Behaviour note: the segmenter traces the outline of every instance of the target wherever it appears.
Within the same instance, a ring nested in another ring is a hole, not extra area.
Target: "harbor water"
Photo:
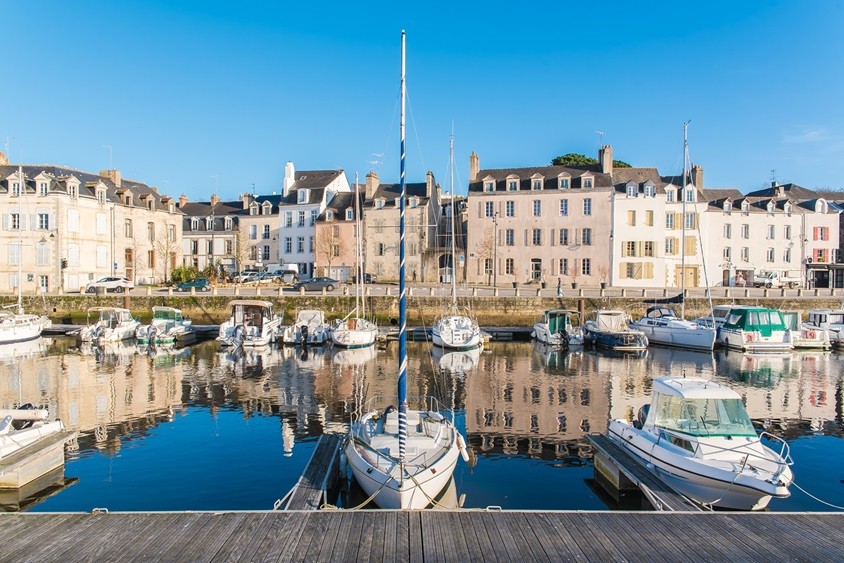
[[[396,348],[358,350],[271,348],[232,354],[211,340],[188,348],[152,351],[129,343],[104,347],[78,347],[73,339],[47,338],[0,348],[0,409],[30,403],[48,408],[79,436],[69,447],[64,480],[18,503],[0,494],[0,506],[6,510],[87,511],[100,507],[113,511],[267,510],[296,483],[322,432],[343,432],[360,405],[382,409],[395,402]],[[590,350],[566,352],[531,343],[491,343],[482,351],[445,353],[425,343],[409,343],[409,393],[416,407],[429,395],[452,408],[458,428],[467,436],[472,455],[468,464],[461,460],[454,475],[457,494],[465,496],[464,508],[496,506],[509,509],[594,510],[614,508],[594,484],[591,451],[585,435],[605,432],[610,418],[633,418],[641,405],[649,401],[652,379],[669,375],[706,377],[727,384],[742,396],[755,425],[790,441],[796,484],[829,504],[844,506],[844,422],[844,362],[837,352],[763,355],[718,352],[711,354],[655,348],[639,355],[619,355]],[[833,509],[793,487],[791,498],[771,501],[771,511],[820,511]]]

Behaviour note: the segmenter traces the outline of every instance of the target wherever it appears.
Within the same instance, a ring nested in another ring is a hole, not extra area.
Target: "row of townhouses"
[[[443,194],[430,171],[423,182],[406,184],[406,272],[410,281],[442,283],[454,275],[468,283],[522,284],[539,282],[630,287],[679,287],[684,277],[686,286],[731,285],[761,269],[799,270],[810,287],[844,287],[841,235],[844,192],[818,192],[787,183],[743,195],[739,190],[705,188],[702,167],[694,166],[687,177],[663,176],[654,168],[614,168],[611,145],[600,148],[597,165],[578,167],[552,166],[481,170],[478,154],[470,155],[468,197],[455,199],[456,255],[452,256],[450,194]],[[280,192],[267,195],[244,194],[229,202],[212,195],[209,201],[192,202],[184,195],[176,200],[143,183],[122,179],[118,169],[94,174],[52,165],[11,165],[0,152],[0,208],[6,253],[0,253],[0,291],[11,292],[20,284],[27,291],[76,291],[88,281],[107,275],[127,276],[140,285],[164,282],[178,264],[204,268],[210,264],[227,271],[257,268],[295,269],[301,277],[327,275],[344,281],[354,274],[359,215],[365,271],[387,282],[398,278],[399,184],[383,184],[374,171],[355,187],[342,170],[296,171],[292,162],[285,165]]]

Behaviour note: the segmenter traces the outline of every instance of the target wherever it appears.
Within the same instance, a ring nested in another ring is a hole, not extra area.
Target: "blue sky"
[[[8,141],[10,162],[60,164],[92,172],[109,167],[109,144],[113,166],[126,177],[152,184],[170,195],[206,200],[215,191],[226,200],[250,190],[265,194],[280,189],[285,162],[292,160],[298,170],[344,168],[350,180],[374,167],[386,183],[398,180],[398,90],[400,29],[408,32],[408,180],[421,181],[429,168],[447,188],[448,137],[454,125],[458,193],[466,189],[469,153],[477,150],[482,169],[545,165],[556,155],[575,152],[596,156],[600,131],[618,159],[673,175],[682,169],[682,123],[689,119],[691,160],[704,166],[706,187],[735,187],[747,192],[770,183],[772,169],[778,180],[815,188],[844,188],[844,71],[844,1],[696,2],[529,2],[523,3],[389,2],[57,1],[4,1],[4,83],[0,88],[0,142]]]

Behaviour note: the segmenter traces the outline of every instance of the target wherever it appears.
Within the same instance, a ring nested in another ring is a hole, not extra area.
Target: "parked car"
[[[368,284],[373,283],[377,283],[377,275],[369,273],[363,273],[363,279],[364,283]],[[356,283],[356,276],[352,275],[350,279],[351,283]]]
[[[313,290],[321,290],[324,288],[328,291],[333,291],[336,287],[340,285],[340,282],[332,278],[326,277],[317,277],[312,279],[296,282],[293,286],[294,289],[298,289],[303,288],[308,291]]]
[[[268,272],[260,272],[253,278],[247,281],[252,283],[261,284],[267,284],[276,282],[276,278],[272,274]]]
[[[176,291],[183,292],[189,292],[193,288],[197,291],[211,291],[212,286],[208,279],[204,278],[199,278],[185,282],[180,283],[175,287]]]
[[[252,270],[248,270],[242,272],[237,280],[240,283],[245,283],[256,280],[255,279],[260,272]]]
[[[116,292],[121,293],[134,288],[134,283],[126,277],[105,277],[85,285],[85,293],[94,293],[97,288],[102,288],[107,292]]]

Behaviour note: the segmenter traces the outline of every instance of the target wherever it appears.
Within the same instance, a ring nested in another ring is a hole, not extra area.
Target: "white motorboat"
[[[801,315],[799,311],[781,311],[784,322],[791,335],[791,339],[792,345],[795,350],[828,350],[832,348],[828,329],[807,325],[801,322]]]
[[[284,328],[281,337],[283,343],[288,345],[293,344],[322,345],[331,339],[331,327],[326,321],[322,310],[303,310],[298,312],[295,322],[291,325]]]
[[[839,348],[844,346],[844,309],[838,309],[834,310],[826,309],[809,310],[808,321],[803,325],[807,328],[812,328],[818,330],[826,330],[828,333],[828,337],[832,346]]]
[[[136,331],[137,344],[171,345],[177,343],[185,343],[194,342],[196,335],[191,320],[183,317],[181,310],[173,307],[153,306],[153,319],[150,324],[140,326]]]
[[[787,329],[781,313],[777,310],[760,307],[737,307],[732,307],[724,323],[717,331],[716,343],[727,348],[751,352],[780,352],[793,350],[792,333]]]
[[[407,407],[407,305],[405,279],[405,265],[402,259],[399,265],[399,347],[397,386],[398,410],[391,406],[382,412],[371,411],[353,423],[344,446],[345,454],[355,479],[369,497],[381,508],[396,509],[421,509],[433,505],[449,483],[460,455],[468,459],[465,441],[452,421],[435,410],[433,402],[430,410],[414,410]],[[399,256],[403,257],[405,244],[404,220],[406,191],[404,170],[405,146],[405,32],[402,30],[401,83],[401,107],[400,130],[401,147]]]
[[[257,347],[266,346],[277,341],[282,322],[282,318],[276,314],[272,302],[260,300],[234,300],[229,303],[231,310],[230,318],[220,326],[218,340],[222,346],[243,347]]]
[[[694,321],[690,321],[677,316],[672,308],[662,305],[655,305],[648,308],[643,318],[630,323],[630,327],[642,331],[647,338],[649,343],[673,347],[704,350],[712,350],[715,341],[716,329],[711,326],[705,326]]]
[[[363,348],[373,346],[378,334],[378,326],[366,318],[366,302],[364,298],[365,276],[363,270],[362,250],[361,246],[363,237],[357,236],[356,241],[356,262],[355,309],[344,318],[336,322],[331,331],[331,339],[336,346],[347,348]],[[356,232],[362,232],[359,207],[360,201],[358,190],[359,183],[357,173],[355,177],[354,206]]]
[[[0,473],[0,489],[19,488],[40,476],[64,464],[64,441],[69,437],[65,433],[63,423],[59,420],[47,420],[49,412],[45,409],[37,409],[28,404],[16,409],[0,409],[0,462],[4,462],[11,456],[29,447],[35,448],[36,451],[28,450],[29,454],[23,454],[27,459],[20,459],[12,466],[5,466]],[[57,434],[64,434],[66,439],[53,439]]]
[[[88,343],[99,343],[116,342],[134,338],[137,329],[141,323],[133,318],[129,309],[110,307],[92,307],[88,309],[88,325],[79,331],[78,337],[80,341]]]
[[[596,346],[619,351],[641,351],[647,349],[648,339],[642,331],[629,328],[629,316],[626,312],[619,310],[598,310],[595,314],[595,318],[587,320],[584,324],[584,339]]]
[[[716,334],[716,340],[717,338],[717,331],[724,323],[734,305],[717,305],[712,308],[711,316],[698,317],[693,321],[697,324],[706,327],[714,327]]]
[[[543,312],[542,319],[533,326],[531,337],[540,342],[554,346],[562,346],[567,347],[580,346],[584,345],[584,334],[581,326],[577,325],[572,321],[579,318],[579,314],[575,311],[563,309],[548,309]]]
[[[698,378],[670,378],[654,379],[652,402],[640,409],[638,419],[631,424],[627,420],[617,419],[610,422],[608,436],[630,453],[641,459],[675,490],[702,505],[742,510],[763,510],[773,498],[787,498],[790,494],[788,488],[793,482],[788,442],[765,432],[758,436],[739,394],[716,382]],[[763,444],[762,437],[778,445],[778,452]]]
[[[450,158],[449,165],[451,181],[449,216],[449,236],[451,249],[450,260],[451,304],[448,312],[436,320],[432,328],[432,341],[434,346],[452,350],[468,350],[483,346],[483,337],[478,323],[471,315],[461,313],[458,306],[457,297],[456,272],[454,260],[456,253],[455,209],[454,202],[454,140],[452,135],[450,139]]]

